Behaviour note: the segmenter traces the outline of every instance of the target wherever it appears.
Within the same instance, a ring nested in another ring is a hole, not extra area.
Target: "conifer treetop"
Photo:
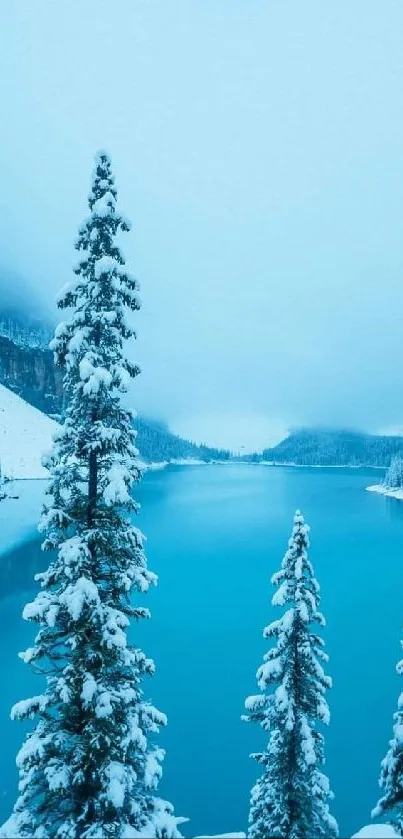
[[[263,636],[273,642],[257,672],[257,682],[261,693],[247,698],[245,705],[247,712],[243,719],[248,722],[258,722],[269,737],[266,751],[252,755],[264,772],[252,789],[251,799],[249,836],[254,839],[263,836],[287,837],[287,839],[307,839],[336,837],[338,832],[337,824],[329,811],[328,801],[332,798],[328,779],[322,770],[324,763],[324,742],[322,733],[316,728],[318,723],[328,724],[330,716],[325,696],[326,690],[331,687],[331,678],[325,674],[323,665],[328,659],[323,649],[323,640],[312,627],[316,624],[323,627],[325,620],[319,609],[320,598],[319,587],[308,555],[309,528],[299,510],[294,516],[292,533],[280,570],[273,575],[271,581],[276,588],[271,604],[284,608],[283,616],[269,624],[263,631]]]
[[[371,813],[371,817],[376,818],[381,815],[387,818],[389,823],[398,829],[401,834],[403,830],[403,692],[398,696],[397,710],[393,716],[393,735],[389,743],[389,748],[381,763],[381,769],[379,785],[383,793]],[[396,671],[399,676],[403,675],[403,659],[396,664]]]

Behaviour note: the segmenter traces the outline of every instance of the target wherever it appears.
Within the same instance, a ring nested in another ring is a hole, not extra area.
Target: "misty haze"
[[[144,372],[133,399],[138,411],[165,419],[173,429],[211,445],[254,448],[273,444],[289,426],[313,425],[349,426],[372,432],[402,424],[403,404],[399,373],[403,292],[402,224],[403,130],[401,39],[403,12],[397,3],[321,3],[211,2],[153,0],[117,3],[112,15],[105,0],[53,4],[47,0],[4,2],[1,14],[2,140],[1,232],[3,276],[17,275],[48,310],[72,270],[75,229],[83,211],[93,153],[104,146],[114,161],[122,210],[133,220],[133,231],[125,250],[129,264],[140,280],[143,306],[135,352]]]

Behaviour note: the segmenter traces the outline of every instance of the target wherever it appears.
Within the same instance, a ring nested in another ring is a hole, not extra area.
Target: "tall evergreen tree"
[[[382,483],[385,487],[390,488],[397,489],[403,487],[403,459],[401,455],[395,455],[392,459],[389,467],[386,472],[385,476]]]
[[[403,693],[398,697],[397,710],[394,714],[393,736],[389,743],[389,748],[381,763],[381,770],[379,784],[383,792],[381,797],[372,812],[372,819],[382,815],[398,830],[399,834],[403,835]],[[396,667],[397,673],[403,676],[403,660],[400,660]]]
[[[128,624],[150,616],[146,607],[132,605],[132,593],[146,591],[157,579],[147,568],[142,533],[131,524],[131,515],[138,509],[129,489],[140,477],[131,413],[121,405],[121,394],[139,371],[123,354],[123,342],[134,334],[126,318],[126,309],[138,310],[137,282],[126,270],[125,261],[115,237],[131,227],[116,208],[117,195],[109,157],[103,152],[97,154],[89,198],[89,215],[80,229],[76,247],[82,256],[75,270],[76,280],[63,290],[57,305],[73,310],[70,318],[58,326],[52,344],[57,364],[65,370],[66,415],[47,463],[52,478],[40,528],[45,532],[44,550],[54,553],[48,570],[36,576],[42,587],[34,601],[25,607],[23,617],[40,625],[34,646],[21,656],[46,675],[45,693],[15,705],[11,714],[16,719],[37,718],[36,727],[23,744],[17,759],[20,774],[19,795],[11,819],[3,828],[3,834],[27,837],[93,838],[98,837],[179,837],[172,806],[156,796],[164,752],[150,742],[167,718],[143,698],[142,679],[154,673],[154,664],[139,647],[128,643]]]
[[[266,752],[251,755],[262,768],[262,774],[252,790],[249,820],[249,836],[255,839],[267,837],[286,837],[290,839],[313,839],[317,837],[335,838],[338,833],[337,823],[330,813],[328,802],[331,797],[328,778],[322,772],[324,761],[324,738],[316,727],[317,721],[328,724],[329,712],[325,697],[326,690],[331,687],[331,680],[324,672],[322,664],[329,659],[323,650],[323,639],[311,628],[312,624],[324,625],[324,619],[319,610],[319,587],[307,554],[309,529],[299,511],[295,514],[292,534],[280,571],[271,578],[277,589],[272,599],[273,605],[287,607],[282,617],[264,628],[264,637],[276,642],[265,655],[263,664],[257,670],[257,680],[261,693],[246,700],[245,706],[248,712],[242,719],[258,722],[269,736]]]

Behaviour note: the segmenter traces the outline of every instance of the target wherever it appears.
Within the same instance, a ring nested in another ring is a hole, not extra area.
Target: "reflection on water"
[[[384,504],[388,519],[391,520],[403,520],[403,502],[400,500],[386,496],[382,496],[381,500]]]
[[[205,835],[245,829],[250,789],[258,773],[248,754],[263,745],[257,728],[240,723],[245,696],[256,691],[255,672],[267,647],[261,628],[278,615],[271,605],[270,575],[278,568],[285,550],[295,508],[301,507],[311,527],[311,557],[321,586],[323,610],[327,620],[325,634],[334,686],[329,696],[332,720],[326,735],[327,770],[336,796],[333,809],[343,836],[350,836],[367,820],[378,795],[379,765],[391,734],[392,716],[401,687],[395,671],[403,613],[403,503],[364,491],[375,480],[372,470],[307,470],[240,466],[177,468],[148,473],[135,492],[142,505],[136,522],[146,535],[150,568],[159,575],[159,586],[145,597],[153,619],[134,626],[130,635],[156,662],[156,676],[144,684],[145,695],[167,714],[169,724],[159,740],[167,751],[160,793],[174,802],[177,812],[190,817],[192,835]],[[41,687],[31,670],[18,659],[18,652],[32,644],[36,627],[21,620],[21,610],[37,589],[33,576],[46,567],[51,556],[42,552],[37,538],[0,557],[0,671],[3,679],[0,694],[0,729],[2,737],[2,759],[0,763],[0,821],[7,817],[16,794],[15,756],[27,727],[9,721],[10,708],[15,701],[40,692]]]
[[[46,555],[41,549],[41,540],[36,539],[24,544],[20,545],[9,552],[0,556],[0,599],[24,591],[30,591],[38,587],[34,579],[35,574],[45,569],[49,562],[49,555]]]

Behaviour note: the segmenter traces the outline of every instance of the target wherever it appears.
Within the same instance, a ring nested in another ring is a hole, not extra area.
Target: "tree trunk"
[[[94,515],[97,501],[98,479],[98,470],[97,451],[91,451],[89,458],[89,470],[88,493],[88,513],[87,520],[88,528],[93,527]],[[96,322],[94,341],[96,347],[98,348],[100,344],[100,324]],[[96,400],[91,412],[91,423],[94,424],[98,417],[98,405]]]
[[[97,452],[91,452],[89,458],[89,471],[88,494],[88,511],[87,522],[89,529],[93,526],[95,507],[96,509],[98,480],[98,473]]]

